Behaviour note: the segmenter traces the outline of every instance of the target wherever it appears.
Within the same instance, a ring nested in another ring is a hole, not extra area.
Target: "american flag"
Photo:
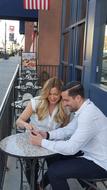
[[[49,10],[50,0],[23,0],[24,2],[24,9],[28,9],[29,11],[29,9],[32,10]]]

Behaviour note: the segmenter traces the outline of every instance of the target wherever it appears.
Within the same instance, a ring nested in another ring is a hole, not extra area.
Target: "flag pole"
[[[37,72],[37,65],[38,53],[37,54],[38,50],[38,22],[37,22],[35,23],[34,24],[34,32],[36,33],[35,38],[36,36],[36,46],[35,51],[36,49],[35,53],[35,57],[36,65],[35,64],[36,68],[36,74]]]
[[[5,37],[4,50],[5,50],[4,53],[4,59],[7,59],[7,48],[6,50],[7,42],[7,24],[5,20]]]

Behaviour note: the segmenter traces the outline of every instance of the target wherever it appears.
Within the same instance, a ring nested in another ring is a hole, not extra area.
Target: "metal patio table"
[[[23,190],[23,159],[32,159],[33,161],[31,167],[31,179],[30,190],[34,190],[35,171],[35,166],[37,162],[38,159],[41,159],[49,157],[54,155],[56,154],[44,148],[34,145],[30,144],[29,139],[29,132],[25,132],[23,133],[11,135],[5,138],[0,141],[0,147],[1,151],[9,156],[17,157],[19,159],[21,167],[21,175],[20,190]],[[42,170],[44,170],[44,166],[43,165]]]

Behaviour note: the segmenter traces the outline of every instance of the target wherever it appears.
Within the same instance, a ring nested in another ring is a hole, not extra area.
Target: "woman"
[[[41,90],[41,95],[32,99],[20,116],[17,120],[16,123],[17,127],[25,128],[30,130],[35,129],[39,130],[48,131],[61,127],[65,126],[69,120],[69,116],[65,110],[65,108],[63,107],[61,95],[62,81],[55,77],[47,80],[43,87],[42,92]],[[36,167],[36,175],[38,172],[38,167]],[[50,162],[50,160],[47,160],[47,166]],[[28,170],[28,174],[30,177],[30,170]],[[45,186],[48,183],[46,179],[44,180],[46,183]],[[30,121],[29,123],[27,122],[30,117]],[[30,179],[29,182],[30,184]]]

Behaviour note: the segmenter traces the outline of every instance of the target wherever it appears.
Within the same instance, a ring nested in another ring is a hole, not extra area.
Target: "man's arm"
[[[44,139],[41,140],[41,146],[50,150],[56,153],[59,153],[65,155],[72,155],[76,154],[79,150],[82,150],[85,145],[91,140],[96,133],[96,129],[92,122],[81,122],[81,123],[78,127],[75,132],[71,137],[69,140],[52,141]],[[90,125],[88,124],[90,123]]]
[[[66,126],[62,128],[59,128],[49,132],[39,131],[35,131],[34,129],[34,133],[36,134],[32,134],[31,132],[30,138],[30,142],[33,144],[37,145],[42,146],[42,140],[45,139],[51,140],[51,143],[53,139],[55,140],[66,139],[70,138],[70,137],[73,133],[76,128],[76,120],[74,120],[71,122]]]
[[[61,140],[70,138],[72,134],[73,134],[77,127],[76,123],[76,119],[74,118],[69,124],[62,128],[58,128],[58,129],[50,131],[49,134],[49,139],[51,140],[55,140],[53,139],[57,140]]]

